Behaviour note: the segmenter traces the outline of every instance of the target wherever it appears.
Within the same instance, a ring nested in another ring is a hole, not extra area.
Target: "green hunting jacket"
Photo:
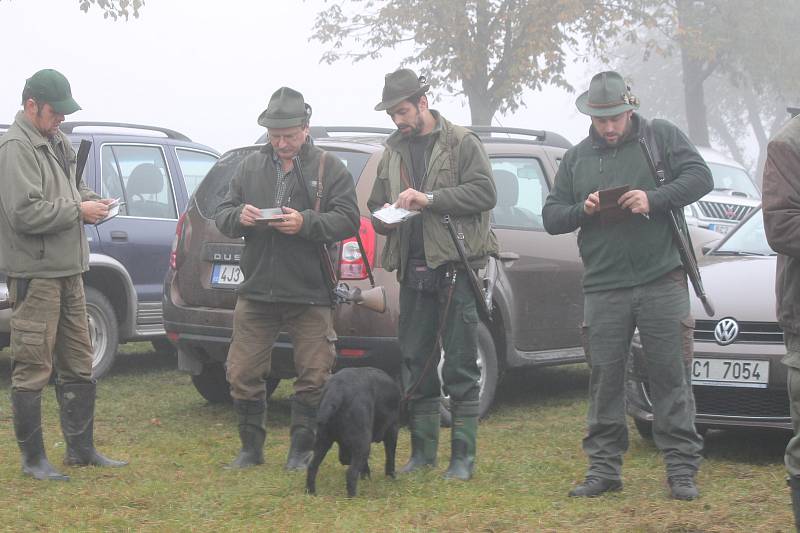
[[[275,207],[275,189],[277,178],[272,145],[266,144],[263,148],[245,158],[234,173],[227,196],[217,208],[215,219],[218,230],[232,238],[244,237],[245,246],[240,263],[244,279],[237,289],[237,294],[252,300],[275,303],[294,303],[314,305],[332,305],[331,288],[323,275],[319,246],[355,236],[360,220],[352,176],[338,158],[328,153],[325,163],[320,211],[316,212],[298,181],[295,168],[288,174],[284,205],[299,211],[303,217],[303,225],[296,235],[287,235],[267,226],[246,227],[240,224],[239,217],[245,203],[261,209]],[[302,172],[312,198],[316,196],[321,150],[308,142],[302,146],[299,155]]]
[[[681,265],[679,253],[673,240],[669,219],[669,210],[691,204],[713,189],[713,179],[709,168],[685,134],[668,121],[656,119],[650,123],[669,177],[665,185],[658,188],[639,144],[641,119],[635,112],[631,131],[615,146],[608,146],[590,125],[590,136],[566,152],[557,172],[554,187],[548,196],[542,212],[545,229],[552,234],[569,233],[579,228],[578,246],[585,269],[583,280],[584,293],[632,287],[652,281]],[[626,211],[620,220],[609,221],[599,214],[587,215],[583,211],[584,202],[591,192],[623,186],[646,192],[650,208],[649,217]]]
[[[67,171],[63,168],[48,138],[42,135],[20,110],[9,130],[0,139],[0,181],[2,188],[0,195],[0,270],[10,277],[25,278],[52,278],[70,276],[87,271],[89,267],[89,250],[80,209],[81,201],[101,198],[81,181],[75,185],[76,155],[67,137],[59,130],[57,138],[65,149]]]
[[[435,268],[449,262],[459,262],[460,258],[446,227],[442,221],[443,215],[449,215],[458,232],[463,233],[466,252],[472,267],[478,268],[484,265],[488,256],[498,251],[497,240],[490,227],[490,213],[496,202],[496,191],[489,158],[479,138],[468,129],[452,124],[432,109],[436,122],[426,154],[426,172],[422,185],[422,192],[433,194],[433,204],[422,211],[424,250],[428,267]],[[367,206],[372,213],[387,203],[393,204],[401,192],[409,187],[401,177],[401,165],[408,169],[412,168],[409,141],[398,130],[387,139],[385,152],[378,166],[377,174]],[[382,267],[390,271],[398,270],[398,279],[402,280],[412,232],[406,223],[388,231],[377,221],[374,228],[387,236],[382,255]]]

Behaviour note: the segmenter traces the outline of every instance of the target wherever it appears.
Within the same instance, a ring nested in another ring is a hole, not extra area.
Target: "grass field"
[[[585,460],[580,445],[584,424],[588,370],[582,365],[516,373],[504,382],[491,415],[480,424],[476,478],[467,483],[442,480],[449,454],[449,430],[443,430],[438,469],[393,480],[383,478],[383,447],[372,447],[373,479],[360,481],[358,498],[345,498],[344,469],[330,452],[319,473],[317,498],[304,495],[304,475],[282,470],[288,446],[290,384],[282,383],[271,402],[265,466],[234,473],[221,468],[239,451],[234,414],[229,406],[209,405],[196,393],[188,376],[174,370],[174,361],[149,351],[149,344],[130,345],[109,377],[99,383],[96,432],[96,446],[111,457],[130,460],[131,465],[122,469],[63,468],[73,478],[69,483],[40,482],[21,476],[8,398],[10,373],[7,350],[0,352],[0,529],[11,531],[414,531],[670,531],[791,531],[792,517],[781,457],[788,434],[757,432],[709,432],[706,441],[706,459],[698,479],[703,497],[690,503],[668,500],[661,459],[654,447],[631,430],[631,446],[625,460],[624,492],[591,500],[566,498],[567,490],[584,476]],[[64,445],[58,424],[54,392],[48,387],[44,407],[45,440],[51,462],[60,466]],[[399,440],[398,462],[401,466],[409,456],[408,432],[404,427]]]

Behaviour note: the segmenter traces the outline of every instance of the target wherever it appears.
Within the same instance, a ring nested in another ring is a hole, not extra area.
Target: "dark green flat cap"
[[[271,97],[266,110],[262,112],[258,118],[258,124],[264,127],[271,128],[285,128],[297,126],[302,126],[311,117],[311,107],[304,102],[303,94],[293,89],[286,87],[280,87]]]
[[[430,84],[425,84],[425,77],[418,77],[414,71],[410,69],[400,69],[385,75],[385,83],[382,95],[382,101],[376,105],[374,109],[380,111],[389,109],[409,98],[423,94],[430,88]]]
[[[49,104],[56,113],[67,115],[82,109],[72,97],[70,84],[65,76],[59,72],[53,69],[44,69],[37,72],[32,76],[26,80],[25,86],[23,90],[23,104],[27,98],[33,98],[40,102]]]
[[[629,88],[620,74],[613,71],[606,71],[595,75],[591,80],[589,90],[580,95],[576,101],[576,106],[581,113],[592,116],[601,117],[615,116],[629,110],[638,109],[639,105],[638,99],[631,95]]]

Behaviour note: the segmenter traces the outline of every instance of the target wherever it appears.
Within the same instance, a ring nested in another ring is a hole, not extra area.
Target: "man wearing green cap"
[[[592,118],[588,137],[566,152],[543,210],[544,226],[551,235],[579,230],[578,243],[585,270],[583,281],[585,300],[583,332],[591,370],[588,430],[582,444],[590,463],[584,482],[569,492],[572,497],[594,497],[608,491],[621,491],[622,456],[629,446],[625,413],[625,369],[634,328],[638,328],[647,364],[654,411],[653,431],[655,443],[664,454],[671,498],[689,500],[699,496],[694,480],[701,460],[702,440],[694,428],[694,402],[683,350],[684,343],[691,347],[694,322],[690,312],[686,275],[671,234],[669,211],[693,203],[713,188],[711,172],[688,138],[677,127],[664,120],[647,121],[634,111],[639,103],[617,72],[602,72],[592,78],[589,89],[575,101],[579,110]],[[641,149],[639,138],[653,139],[666,167],[668,182],[658,188]]]
[[[92,375],[92,349],[89,336],[82,273],[88,270],[89,249],[82,222],[94,223],[106,216],[110,199],[102,199],[87,187],[76,171],[76,155],[68,139],[58,128],[66,115],[81,109],[72,97],[69,82],[60,72],[48,69],[39,71],[27,80],[22,95],[23,109],[16,116],[13,124],[0,140],[0,176],[4,190],[0,198],[0,270],[8,275],[10,298],[13,305],[11,324],[12,387],[11,394],[15,433],[22,455],[22,473],[43,480],[68,480],[66,476],[57,471],[46,457],[41,424],[41,394],[55,368],[57,398],[60,408],[61,424],[66,443],[65,464],[116,467],[127,463],[106,458],[93,447],[93,425],[96,387]]]
[[[234,238],[244,237],[245,245],[240,264],[245,279],[237,289],[232,340],[227,359],[227,375],[238,420],[242,450],[229,467],[244,468],[263,463],[263,450],[266,434],[266,380],[269,375],[273,345],[281,331],[287,331],[291,337],[297,374],[291,406],[291,443],[286,465],[287,470],[304,470],[311,460],[316,427],[316,412],[324,385],[334,364],[336,335],[333,329],[332,289],[321,261],[321,246],[353,236],[359,227],[359,215],[352,176],[338,158],[313,146],[308,137],[311,110],[299,92],[283,86],[273,94],[266,109],[258,118],[258,124],[267,128],[269,143],[243,160],[233,176],[227,196],[217,209],[216,224],[222,233]],[[278,216],[262,212],[267,209],[278,210]]]
[[[386,112],[398,128],[387,140],[368,205],[372,212],[389,204],[422,213],[397,226],[386,226],[373,216],[375,230],[387,236],[381,265],[388,270],[396,270],[400,285],[400,306],[399,341],[402,354],[402,379],[409,405],[412,455],[402,471],[409,472],[436,464],[440,419],[440,383],[437,368],[442,348],[445,354],[442,375],[445,392],[450,396],[453,418],[450,463],[444,477],[465,480],[471,479],[474,467],[479,406],[479,369],[477,365],[477,314],[475,297],[454,244],[442,219],[448,214],[464,242],[472,269],[484,266],[488,256],[499,249],[490,227],[490,211],[496,204],[496,193],[489,159],[478,137],[467,129],[453,124],[429,107],[426,92],[429,86],[410,69],[401,69],[386,75],[382,101],[374,109]]]

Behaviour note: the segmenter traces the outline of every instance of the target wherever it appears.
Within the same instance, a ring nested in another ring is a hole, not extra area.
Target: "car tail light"
[[[338,351],[339,355],[343,357],[362,357],[367,354],[365,349],[349,349],[343,348]]]
[[[357,241],[354,237],[341,242],[339,266],[340,272],[340,279],[345,280],[362,280],[368,278],[367,269],[363,261],[368,260],[371,267],[375,262],[376,235],[370,219],[366,217],[361,217],[359,232],[367,257],[363,258]]]
[[[176,271],[178,260],[178,248],[183,235],[185,219],[188,213],[184,212],[179,218],[176,227],[176,231],[171,250],[169,264],[171,269]]]

